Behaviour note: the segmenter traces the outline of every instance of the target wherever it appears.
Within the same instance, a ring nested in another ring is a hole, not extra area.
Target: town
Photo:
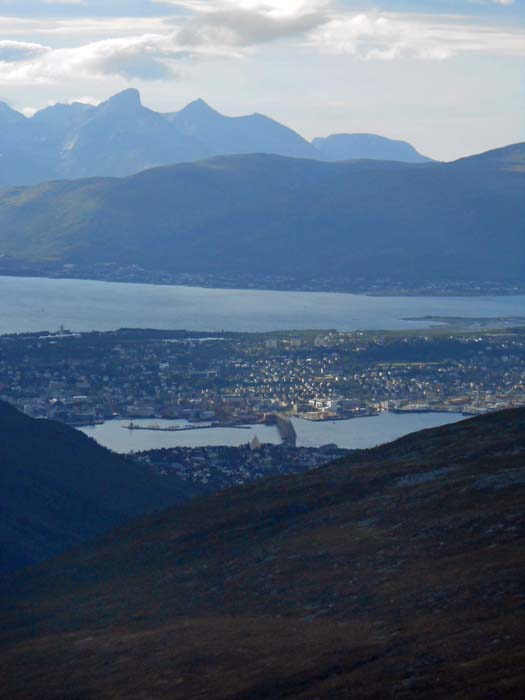
[[[0,336],[0,397],[32,416],[52,418],[74,425],[87,425],[111,419],[174,418],[230,424],[265,422],[269,415],[297,416],[310,420],[335,420],[376,414],[382,411],[452,411],[471,415],[505,407],[525,405],[525,328],[464,330],[448,327],[416,331],[343,333],[332,331],[209,334],[184,331],[125,330],[110,332],[75,333],[63,329],[59,332]]]
[[[140,452],[133,455],[134,459],[154,471],[168,477],[174,475],[186,482],[199,488],[199,493],[209,493],[262,478],[280,475],[299,473],[322,466],[344,456],[348,451],[331,444],[319,448],[295,447],[283,445],[261,444],[255,436],[250,443],[237,447],[225,446],[191,447],[180,447]]]

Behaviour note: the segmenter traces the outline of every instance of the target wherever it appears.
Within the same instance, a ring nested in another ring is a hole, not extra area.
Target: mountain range
[[[449,163],[405,163],[362,160],[335,163],[267,155],[222,156],[203,161],[147,170],[124,179],[100,178],[45,183],[31,188],[7,188],[0,191],[0,254],[4,259],[85,266],[112,263],[171,273],[281,275],[300,280],[316,279],[359,278],[374,283],[384,278],[410,284],[450,281],[499,282],[518,285],[525,283],[525,144],[521,143]]]
[[[11,700],[103,700],[107,699],[192,700],[326,700],[441,699],[470,700],[519,698],[525,678],[524,580],[525,408],[501,412],[410,435],[391,444],[354,453],[332,465],[298,476],[264,480],[135,521],[40,566],[0,582],[0,653],[3,661],[2,693]]]
[[[164,478],[128,459],[105,449],[79,431],[57,422],[30,418],[4,402],[0,402],[0,510],[1,514],[0,549],[0,574],[45,560],[70,547],[142,514],[182,502],[197,493],[196,489],[176,477]]]
[[[239,117],[227,117],[217,112],[200,99],[193,102],[179,112],[164,114],[157,113],[143,106],[137,89],[127,89],[97,106],[82,103],[58,104],[48,107],[28,118],[0,102],[0,185],[26,185],[54,179],[72,179],[97,176],[126,176],[152,167],[194,161],[217,155],[253,153],[265,153],[294,157],[327,160],[362,158],[423,162],[428,160],[408,144],[378,136],[356,134],[317,139],[311,144],[291,129],[261,114]]]

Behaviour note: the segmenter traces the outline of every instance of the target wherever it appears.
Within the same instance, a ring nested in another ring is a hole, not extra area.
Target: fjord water
[[[385,412],[376,416],[356,418],[347,420],[314,422],[297,418],[291,418],[297,434],[297,446],[316,447],[330,443],[349,449],[363,449],[394,440],[409,433],[450,423],[463,419],[462,413],[412,413],[398,414]],[[215,428],[178,431],[166,431],[128,430],[121,427],[130,421],[121,419],[108,421],[101,425],[82,428],[82,432],[93,438],[102,445],[120,453],[138,452],[144,450],[177,447],[196,447],[226,445],[231,446],[239,446],[247,443],[257,436],[262,443],[280,444],[280,438],[276,428],[263,425],[251,425],[249,429],[227,428]],[[137,425],[151,425],[188,427],[188,422],[181,420],[144,419],[132,421]]]
[[[406,320],[413,317],[440,316],[476,318],[522,316],[525,312],[525,296],[455,297],[377,297],[341,293],[222,289],[101,282],[88,280],[0,277],[0,334],[57,330],[61,326],[74,331],[115,330],[122,327],[214,331],[242,331],[257,332],[294,329],[381,330],[394,330],[429,327],[430,322]]]

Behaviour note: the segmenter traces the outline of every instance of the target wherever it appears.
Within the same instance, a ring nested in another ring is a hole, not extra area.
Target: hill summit
[[[204,161],[154,169],[120,180],[103,178],[68,182],[54,182],[29,188],[13,188],[0,191],[0,255],[23,262],[72,264],[83,268],[110,263],[120,266],[135,265],[145,270],[173,274],[221,276],[234,280],[243,275],[270,280],[281,277],[303,285],[314,278],[330,289],[338,279],[360,280],[362,284],[387,286],[386,280],[409,288],[424,285],[462,284],[483,285],[488,281],[506,285],[525,285],[525,247],[522,240],[525,215],[525,145],[516,144],[451,163],[403,163],[363,160],[330,163],[262,154],[220,156]],[[118,148],[108,147],[102,157],[91,145],[97,138],[103,148],[104,130],[98,131],[98,120],[106,124],[112,117],[98,111],[90,125],[90,136],[77,143],[71,157],[72,168],[80,149],[95,162],[116,163]],[[145,109],[144,120],[161,120],[167,130],[169,123]],[[167,152],[170,143],[162,138],[158,148]],[[192,138],[200,142],[199,131]]]

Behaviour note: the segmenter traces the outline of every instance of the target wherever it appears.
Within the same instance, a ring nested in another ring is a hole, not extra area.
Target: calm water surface
[[[84,280],[0,277],[0,334],[33,331],[56,330],[62,325],[75,331],[114,330],[122,327],[219,331],[261,331],[301,329],[374,330],[391,330],[427,327],[428,323],[403,320],[408,317],[435,316],[484,317],[525,315],[525,296],[467,297],[371,297],[360,295],[329,293],[210,289],[193,287],[114,283]]]
[[[297,434],[299,446],[315,447],[329,443],[334,443],[343,448],[366,448],[390,441],[415,431],[455,422],[464,418],[461,414],[445,413],[418,413],[404,414],[382,413],[377,416],[340,421],[313,422],[294,418],[293,423]],[[248,443],[256,434],[261,442],[277,444],[281,441],[276,427],[260,425],[252,425],[249,430],[230,428],[214,428],[175,432],[149,431],[132,431],[124,429],[122,425],[129,423],[129,419],[119,419],[106,422],[98,426],[82,428],[83,432],[97,440],[101,444],[117,452],[124,453],[135,451],[183,446],[188,447],[216,446],[221,445],[237,446]],[[152,424],[186,426],[187,422],[183,420],[144,419],[132,421],[139,425],[148,425]]]

